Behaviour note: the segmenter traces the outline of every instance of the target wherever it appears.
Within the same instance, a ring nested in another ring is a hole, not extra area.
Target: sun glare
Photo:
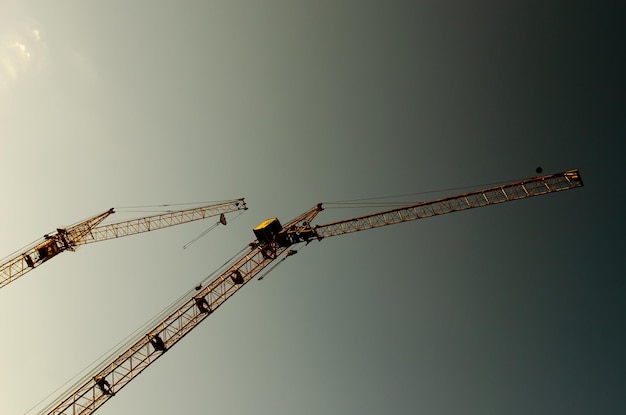
[[[16,41],[14,45],[14,46],[19,52],[21,56],[27,59],[31,58],[30,57],[30,52],[27,50],[26,45],[20,42]]]
[[[41,64],[41,53],[44,46],[41,33],[39,29],[18,30],[14,27],[12,31],[2,31],[5,33],[0,33],[0,87],[5,88],[21,78],[28,72],[33,65],[37,66]]]

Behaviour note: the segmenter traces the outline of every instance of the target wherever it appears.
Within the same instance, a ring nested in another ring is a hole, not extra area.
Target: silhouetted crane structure
[[[236,257],[225,265],[222,272],[205,286],[197,286],[191,295],[173,306],[171,313],[112,361],[101,364],[96,373],[91,373],[71,392],[46,408],[43,413],[51,415],[86,415],[94,412],[170,349],[256,276],[277,260],[282,260],[296,253],[294,246],[322,240],[329,237],[456,212],[578,188],[584,186],[578,170],[571,170],[562,173],[537,177],[454,196],[320,225],[313,225],[312,221],[324,209],[321,203],[283,225],[276,217],[266,220],[254,229],[256,239],[250,242],[243,255]]]
[[[66,228],[59,228],[54,232],[47,234],[42,238],[11,257],[0,265],[0,288],[14,281],[18,278],[64,251],[74,251],[81,245],[147,232],[220,215],[220,222],[226,224],[224,214],[247,209],[244,199],[237,199],[189,209],[176,210],[160,214],[107,224],[100,225],[105,219],[114,213],[113,208]]]

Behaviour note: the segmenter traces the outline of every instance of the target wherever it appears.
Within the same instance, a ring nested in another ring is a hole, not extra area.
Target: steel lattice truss
[[[76,240],[75,244],[80,245],[146,232],[153,231],[164,228],[211,217],[239,210],[246,209],[243,198],[224,203],[185,210],[170,212],[163,214],[110,224],[108,224],[94,228],[88,234],[84,235]]]
[[[281,227],[279,232],[270,239],[263,241],[258,239],[251,242],[246,253],[225,265],[223,272],[204,287],[197,287],[194,293],[173,307],[174,311],[110,363],[104,363],[93,377],[83,379],[74,391],[49,406],[43,413],[50,415],[84,415],[91,414],[161,356],[257,275],[280,257],[283,259],[296,251],[288,249],[293,245],[327,237],[464,210],[572,189],[583,186],[582,180],[576,169],[559,174],[537,177],[513,183],[430,202],[426,202],[365,216],[312,227],[311,222],[323,208],[320,204]]]
[[[42,239],[26,249],[22,252],[0,265],[0,287],[3,287],[36,267],[40,265],[64,250],[74,250],[67,239],[67,235],[69,234],[79,238],[83,235],[88,234],[90,229],[96,226],[113,213],[113,210],[109,210],[75,225],[63,230],[59,229],[55,233],[47,235]]]
[[[107,217],[114,213],[113,208],[107,211],[67,228],[60,228],[55,232],[46,235],[43,239],[38,241],[0,265],[0,288],[6,285],[60,253],[67,250],[74,251],[78,246],[91,243],[156,230],[239,210],[245,210],[246,206],[243,198],[216,204],[190,209],[176,211],[99,226]]]
[[[144,336],[103,369],[80,385],[77,389],[51,409],[47,409],[45,413],[52,415],[90,415],[164,353],[175,344],[252,279],[287,250],[287,247],[276,244],[261,246],[252,242],[250,251],[232,262],[223,273],[214,279],[205,287],[201,288],[190,298],[186,300],[169,316],[155,326]],[[285,227],[301,228],[307,226],[321,209],[315,208],[288,223]],[[106,379],[106,386],[104,390],[96,383],[96,379]],[[158,337],[162,343],[154,341]]]
[[[442,199],[431,201],[378,213],[317,226],[314,229],[319,238],[339,235],[414,220],[480,207],[542,195],[583,186],[582,180],[577,170],[573,170],[558,174],[534,178]]]

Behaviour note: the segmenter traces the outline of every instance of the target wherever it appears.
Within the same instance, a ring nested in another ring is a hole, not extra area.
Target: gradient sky
[[[250,210],[224,228],[218,228],[184,251],[181,247],[211,224],[200,223],[84,247],[61,255],[0,291],[0,414],[25,414],[40,401],[49,402],[62,394],[64,384],[254,239],[251,228],[271,216],[286,222],[319,202],[419,192],[517,179],[534,175],[538,164],[551,173],[579,167],[586,186],[573,191],[314,242],[259,282],[253,281],[96,413],[103,415],[199,413],[292,415],[347,414],[626,414],[623,207],[624,102],[625,8],[617,2],[547,1],[155,1],[110,2],[0,0],[0,182],[4,195],[0,218],[0,251],[7,255],[44,234],[112,207],[246,198]],[[365,213],[330,209],[319,216],[318,223]]]

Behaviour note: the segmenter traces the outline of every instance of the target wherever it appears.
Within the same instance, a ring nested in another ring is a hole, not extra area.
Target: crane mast
[[[223,272],[203,287],[198,286],[192,296],[183,299],[173,307],[173,311],[147,333],[112,361],[105,363],[94,373],[83,379],[71,393],[48,406],[42,413],[50,415],[86,415],[94,412],[210,315],[251,280],[279,258],[283,259],[297,252],[289,248],[297,244],[343,234],[459,211],[582,187],[583,183],[578,170],[570,170],[562,173],[532,178],[461,195],[436,200],[322,225],[312,226],[311,222],[324,208],[319,204],[296,218],[283,225],[276,218],[268,219],[254,229],[256,239],[252,241],[244,254],[225,265]]]
[[[244,199],[237,199],[189,209],[180,210],[98,226],[108,217],[114,213],[113,208],[66,228],[59,228],[54,232],[47,234],[40,240],[29,246],[0,265],[0,288],[12,282],[29,271],[46,262],[63,251],[74,251],[81,245],[160,229],[227,213],[247,209]],[[221,221],[225,224],[225,220],[221,216]]]

